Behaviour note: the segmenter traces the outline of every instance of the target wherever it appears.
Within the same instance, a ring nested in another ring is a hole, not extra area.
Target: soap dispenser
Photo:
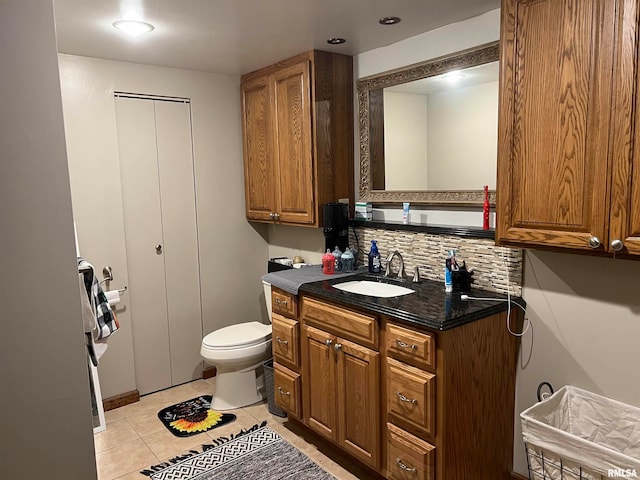
[[[371,247],[370,251],[368,255],[368,269],[369,273],[380,273],[381,269],[381,257],[378,250],[376,240],[371,240]]]

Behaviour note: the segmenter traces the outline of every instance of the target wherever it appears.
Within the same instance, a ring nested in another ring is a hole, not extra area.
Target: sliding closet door
[[[199,353],[202,336],[201,312],[190,116],[189,104],[136,98],[120,98],[116,99],[116,107],[129,284],[130,303],[137,388],[142,395],[201,377],[202,362]]]

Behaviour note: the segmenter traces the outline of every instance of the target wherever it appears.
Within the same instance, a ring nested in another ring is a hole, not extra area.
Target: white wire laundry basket
[[[529,471],[529,480],[602,480],[612,478],[640,478],[640,409],[572,386],[567,385],[524,411],[520,415]]]

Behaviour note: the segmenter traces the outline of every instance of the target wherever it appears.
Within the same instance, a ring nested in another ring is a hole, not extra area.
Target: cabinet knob
[[[280,215],[277,213],[272,214],[274,215],[274,218],[276,221],[279,220]]]
[[[275,213],[270,213],[269,215],[272,220],[275,219]]]
[[[278,344],[288,345],[288,341],[287,340],[283,340],[278,336],[277,335],[276,340]]]
[[[326,339],[325,341],[325,345],[329,346],[334,342],[330,339]]]
[[[334,348],[336,352],[342,348],[342,344],[338,343],[337,342],[334,346]]]
[[[618,252],[622,250],[624,245],[622,241],[620,239],[616,239],[612,241],[610,245],[612,250],[616,252]]]
[[[161,254],[162,252],[162,245],[158,244],[155,247],[156,252],[157,254]]]
[[[598,237],[592,236],[594,237],[590,237],[589,242],[589,246],[594,249],[598,248],[601,244],[601,243]]]

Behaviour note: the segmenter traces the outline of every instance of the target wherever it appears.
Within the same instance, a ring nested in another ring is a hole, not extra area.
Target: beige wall
[[[493,191],[496,186],[498,119],[498,82],[489,82],[464,88],[447,90],[429,95],[427,102],[429,137],[427,152],[429,179],[428,177],[428,190],[481,190],[485,184]]]
[[[251,225],[245,220],[239,86],[239,77],[211,74],[81,57],[59,55],[74,214],[81,254],[99,269],[108,264],[114,268],[114,279],[110,288],[120,288],[127,284],[127,274],[113,90],[190,98],[192,102],[192,117],[200,268],[203,312],[204,335],[223,326],[264,317],[261,275],[265,272],[268,253],[265,227]],[[104,398],[135,389],[131,319],[126,309],[128,300],[126,293],[117,310],[122,328],[109,342],[109,348],[98,366]]]
[[[38,478],[57,479],[96,479],[87,361],[81,316],[68,172],[62,117],[52,2],[25,2],[21,0],[0,1],[0,95],[2,106],[0,117],[0,145],[2,151],[0,165],[0,279],[1,331],[0,338],[0,409],[2,417],[1,477],[16,480]]]
[[[384,91],[384,111],[385,125],[384,132],[385,190],[424,190],[428,188],[427,163],[428,140],[427,135],[428,128],[427,103],[427,96],[418,94]]]

